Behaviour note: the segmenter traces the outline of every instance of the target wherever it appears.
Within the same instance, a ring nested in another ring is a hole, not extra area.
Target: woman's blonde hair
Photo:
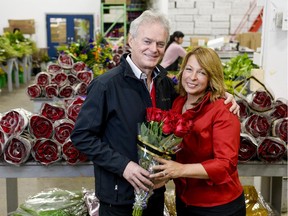
[[[213,49],[202,47],[196,47],[191,51],[187,53],[182,62],[179,75],[179,94],[183,96],[187,94],[182,84],[182,78],[183,72],[187,64],[189,58],[193,55],[194,55],[202,69],[204,69],[208,76],[208,81],[209,83],[206,92],[210,90],[211,94],[210,100],[213,101],[220,97],[223,97],[225,93],[225,85],[224,80],[223,67],[220,59],[218,55]]]

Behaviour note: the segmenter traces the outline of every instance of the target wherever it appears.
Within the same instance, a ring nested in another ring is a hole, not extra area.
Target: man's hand
[[[124,171],[123,176],[134,188],[137,193],[141,191],[139,190],[142,189],[146,191],[149,191],[149,187],[151,188],[155,185],[149,180],[149,176],[151,174],[146,170],[140,166],[136,163],[132,161],[130,161],[127,165]]]
[[[235,99],[232,94],[231,94],[227,92],[225,92],[225,99],[224,103],[227,104],[231,102],[232,104],[232,105],[229,110],[230,112],[234,112],[233,113],[238,115],[239,117],[240,115],[240,107],[237,103]]]

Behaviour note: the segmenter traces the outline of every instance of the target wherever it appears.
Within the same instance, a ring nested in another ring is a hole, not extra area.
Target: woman
[[[186,51],[181,45],[183,42],[184,35],[183,33],[179,31],[175,31],[170,37],[170,39],[167,44],[166,49],[164,56],[160,65],[169,71],[178,71],[178,66],[180,62],[180,59],[184,57],[187,53]]]
[[[153,167],[159,172],[149,177],[161,180],[173,178],[176,186],[176,204],[177,216],[242,216],[246,215],[245,201],[242,187],[239,178],[237,169],[238,157],[238,153],[240,142],[240,123],[237,116],[229,112],[229,105],[223,104],[223,96],[225,92],[225,87],[221,62],[216,52],[211,49],[202,47],[198,47],[187,54],[183,61],[180,72],[180,87],[179,85],[180,96],[174,101],[172,109],[192,120],[193,124],[191,131],[182,141],[182,150],[176,153],[176,161],[165,160],[157,158],[161,165]]]

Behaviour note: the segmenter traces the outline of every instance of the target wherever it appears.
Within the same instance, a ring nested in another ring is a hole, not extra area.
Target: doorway
[[[55,59],[58,55],[57,50],[57,46],[65,44],[69,44],[75,41],[82,40],[86,40],[93,39],[93,32],[94,28],[93,15],[76,15],[50,14],[46,14],[47,34],[47,38],[48,54],[51,59]]]

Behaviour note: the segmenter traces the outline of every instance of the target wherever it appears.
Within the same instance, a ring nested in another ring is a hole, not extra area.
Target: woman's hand
[[[232,104],[232,105],[229,110],[230,112],[234,112],[233,113],[238,115],[239,117],[240,115],[240,107],[237,103],[233,95],[227,92],[225,92],[225,98],[224,96],[225,100],[224,103],[227,104],[231,102]]]

